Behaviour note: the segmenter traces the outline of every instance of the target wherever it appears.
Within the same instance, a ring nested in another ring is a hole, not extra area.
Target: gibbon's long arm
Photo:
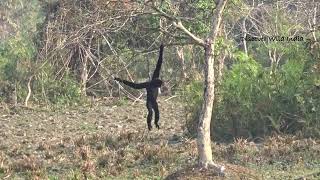
[[[157,62],[156,69],[154,71],[152,78],[152,80],[157,79],[159,78],[161,67],[163,59],[163,52],[164,46],[162,43],[160,46],[159,57]]]
[[[116,81],[124,83],[126,85],[135,89],[141,89],[146,88],[147,92],[147,101],[146,105],[148,110],[147,121],[148,129],[150,130],[152,129],[152,125],[151,125],[153,110],[155,114],[155,124],[158,129],[160,128],[159,125],[160,114],[157,102],[158,90],[159,86],[160,88],[163,82],[159,79],[159,77],[162,63],[163,59],[163,51],[164,47],[161,43],[159,54],[159,58],[154,72],[151,81],[142,83],[135,83],[120,79],[121,78],[115,78]]]
[[[124,83],[126,85],[135,89],[140,89],[147,88],[149,84],[149,82],[139,83],[135,83],[120,79],[121,78],[115,78],[116,81]]]

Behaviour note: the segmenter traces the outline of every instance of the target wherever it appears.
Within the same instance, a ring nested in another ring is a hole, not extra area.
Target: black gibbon
[[[163,59],[163,51],[164,47],[162,44],[160,47],[159,56],[155,71],[154,72],[151,81],[142,83],[135,83],[124,80],[117,78],[115,78],[116,81],[124,83],[126,85],[131,87],[135,89],[141,89],[146,88],[147,92],[147,97],[146,104],[148,111],[147,119],[147,123],[149,131],[153,128],[151,124],[153,112],[154,110],[155,116],[155,125],[158,129],[160,128],[158,122],[159,124],[160,115],[157,101],[158,91],[162,84],[162,81],[159,79],[160,71]]]

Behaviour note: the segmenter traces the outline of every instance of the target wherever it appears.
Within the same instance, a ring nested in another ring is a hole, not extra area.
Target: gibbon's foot
[[[148,124],[148,130],[151,131],[152,129],[152,125],[150,124]]]
[[[155,122],[155,126],[159,129],[160,129],[159,125],[156,123]]]

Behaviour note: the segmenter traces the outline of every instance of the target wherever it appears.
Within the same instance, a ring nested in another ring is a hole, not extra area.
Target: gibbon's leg
[[[146,105],[148,110],[147,120],[148,130],[150,131],[152,129],[152,125],[151,125],[153,110],[152,109],[152,105],[151,100],[150,102],[148,98],[147,100],[147,101]]]
[[[160,116],[160,115],[157,102],[156,101],[155,99],[153,102],[154,103],[152,103],[155,114],[155,125],[159,130],[160,128],[158,122],[159,122]]]
[[[152,80],[157,79],[159,78],[161,67],[163,59],[163,51],[164,47],[163,44],[161,44],[159,54],[159,56],[156,67],[153,74],[152,79]]]
[[[120,79],[121,78],[115,78],[116,81],[124,83],[126,85],[135,89],[140,89],[147,88],[149,86],[150,82],[139,83],[135,83]]]

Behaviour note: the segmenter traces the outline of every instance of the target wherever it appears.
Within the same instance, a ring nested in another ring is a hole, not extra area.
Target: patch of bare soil
[[[251,179],[253,180],[260,179],[256,174],[256,172],[244,167],[230,164],[228,163],[221,163],[221,165],[225,166],[225,173],[224,175],[220,175],[214,172],[216,171],[209,169],[200,169],[196,166],[190,166],[183,169],[177,171],[170,175],[165,178],[165,180],[219,180],[223,179],[228,180],[240,180],[245,179],[249,180]]]

